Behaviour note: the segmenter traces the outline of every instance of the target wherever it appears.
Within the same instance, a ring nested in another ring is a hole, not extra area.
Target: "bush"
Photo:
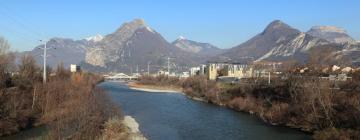
[[[359,140],[360,138],[360,131],[345,129],[337,129],[332,127],[320,131],[316,131],[313,137],[316,140]]]
[[[116,117],[115,117],[107,120],[104,127],[103,133],[100,139],[103,140],[111,140],[109,139],[118,140],[124,140],[129,139],[129,131],[127,127],[123,125],[122,118]]]
[[[214,102],[218,102],[219,100],[218,95],[219,97],[219,89],[217,84],[215,81],[207,80],[206,77],[200,76],[196,76],[194,77],[190,77],[186,79],[183,81],[181,86],[186,94],[193,97],[197,97],[199,98],[203,97],[207,100]]]
[[[179,79],[179,78],[167,76],[165,75],[160,75],[158,76],[141,76],[138,81],[140,84],[149,85],[164,86],[168,86],[179,85],[180,80]]]

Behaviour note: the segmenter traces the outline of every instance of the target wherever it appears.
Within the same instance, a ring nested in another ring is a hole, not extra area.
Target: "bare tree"
[[[42,77],[39,74],[40,69],[39,68],[36,64],[36,60],[30,55],[28,54],[24,54],[21,59],[21,63],[18,67],[19,75],[23,78],[27,79],[33,82]]]
[[[7,54],[9,50],[10,46],[10,45],[7,40],[6,40],[2,37],[0,37],[0,56]]]
[[[8,85],[9,81],[9,72],[10,66],[12,62],[12,57],[8,54],[10,46],[8,42],[4,38],[0,37],[0,89],[7,85]]]

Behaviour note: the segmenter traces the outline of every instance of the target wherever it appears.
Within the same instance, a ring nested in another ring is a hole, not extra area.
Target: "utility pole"
[[[168,73],[170,76],[170,57],[167,58],[168,63],[167,61],[168,65],[168,67],[167,65],[168,69]]]
[[[268,83],[270,86],[271,82],[271,75],[269,71],[268,73]]]
[[[136,73],[139,74],[139,68],[138,70],[139,66],[138,64],[136,68]]]
[[[47,58],[46,60],[47,56],[47,42],[45,42],[44,45],[43,51],[44,49],[43,56],[43,82],[45,85],[47,77],[46,67],[47,63]],[[43,42],[43,40],[40,40],[38,41]]]
[[[149,76],[150,74],[150,65],[151,61],[148,61],[147,66],[147,72]]]
[[[133,75],[133,67],[131,65],[130,70],[130,74]]]
[[[43,57],[44,61],[43,72],[43,82],[46,83],[47,77],[46,78],[47,75],[46,70],[47,58],[46,60],[47,56],[47,42],[45,42],[44,49],[44,56]]]

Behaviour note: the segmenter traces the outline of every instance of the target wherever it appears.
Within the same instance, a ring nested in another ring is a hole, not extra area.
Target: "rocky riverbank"
[[[142,134],[139,129],[139,125],[133,117],[129,116],[124,116],[124,118],[117,117],[111,118],[105,123],[105,127],[101,137],[98,139],[105,140],[147,140]]]
[[[123,123],[129,130],[129,140],[147,140],[143,135],[139,129],[139,125],[138,123],[133,117],[129,116],[125,116],[123,122]]]

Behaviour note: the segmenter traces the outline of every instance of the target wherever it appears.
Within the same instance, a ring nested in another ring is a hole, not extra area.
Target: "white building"
[[[199,74],[200,70],[200,67],[194,67],[190,68],[190,70],[189,74],[190,72],[190,76],[194,76]]]
[[[81,67],[75,64],[71,64],[70,66],[70,70],[72,73],[79,72],[81,69]]]
[[[182,74],[180,74],[179,78],[186,78],[190,77],[189,72],[182,72]]]
[[[200,65],[199,75],[205,75],[206,73],[206,65]]]

